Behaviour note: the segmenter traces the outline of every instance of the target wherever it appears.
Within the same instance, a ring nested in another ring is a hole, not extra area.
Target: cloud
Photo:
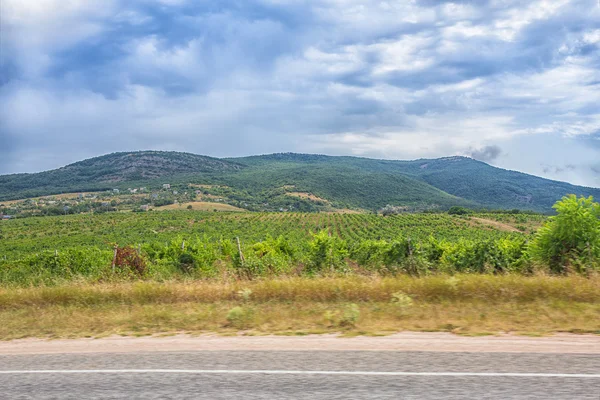
[[[495,160],[502,154],[502,150],[499,146],[495,145],[489,145],[478,149],[472,150],[467,154],[471,157],[477,160],[486,162],[490,162]]]
[[[368,2],[361,0],[260,0],[211,2],[183,0],[30,1],[4,0],[1,20],[0,93],[1,149],[0,173],[43,170],[104,152],[152,148],[190,151],[203,154],[232,156],[275,151],[298,151],[394,158],[416,158],[464,154],[505,167],[586,184],[598,184],[590,167],[599,157],[600,105],[600,9],[591,0],[475,1]],[[579,160],[575,170],[566,170],[562,158]]]

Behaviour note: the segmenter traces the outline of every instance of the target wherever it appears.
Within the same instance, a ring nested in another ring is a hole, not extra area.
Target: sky
[[[0,174],[53,169],[75,161],[112,152],[150,149],[184,151],[217,157],[289,152],[347,155],[389,159],[411,159],[466,155],[500,167],[583,185],[600,187],[600,2],[596,0],[462,1],[254,0],[0,0]]]

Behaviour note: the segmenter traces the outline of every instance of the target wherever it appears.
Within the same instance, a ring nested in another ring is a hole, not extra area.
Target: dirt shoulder
[[[595,335],[558,334],[545,337],[533,337],[510,335],[501,335],[474,337],[459,336],[449,333],[431,333],[403,332],[387,336],[377,337],[360,336],[356,337],[341,337],[337,335],[313,335],[302,337],[274,336],[218,336],[208,335],[194,336],[186,335],[138,337],[110,337],[98,339],[77,339],[57,340],[25,339],[0,342],[0,355],[86,353],[171,352],[218,351],[413,351],[436,352],[487,352],[600,354],[600,336]]]

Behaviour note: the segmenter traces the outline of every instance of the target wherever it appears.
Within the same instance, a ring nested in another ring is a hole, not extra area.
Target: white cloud
[[[7,72],[7,82],[0,81],[0,115],[12,144],[10,163],[0,164],[0,173],[51,167],[101,152],[149,147],[191,151],[214,155],[237,155],[291,150],[397,158],[436,157],[499,145],[503,155],[493,162],[538,173],[543,160],[555,152],[540,144],[549,136],[570,143],[566,150],[572,158],[582,147],[575,144],[600,132],[599,52],[600,34],[594,19],[599,10],[582,13],[584,1],[504,1],[449,3],[445,2],[333,0],[251,0],[241,3],[194,2],[183,0],[31,1],[3,0],[2,30],[4,55],[0,68]],[[74,150],[73,159],[44,160],[43,156],[67,145]],[[531,160],[524,161],[514,146],[527,141]],[[593,147],[584,157],[587,164],[600,147]],[[593,182],[588,174],[578,182]]]

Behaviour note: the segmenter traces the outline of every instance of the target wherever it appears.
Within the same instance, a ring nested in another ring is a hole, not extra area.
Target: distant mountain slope
[[[485,163],[464,157],[449,157],[435,160],[420,160],[402,163],[401,171],[410,176],[416,177],[446,192],[456,196],[475,201],[486,206],[496,208],[527,208],[541,211],[550,209],[554,203],[564,195],[573,193],[578,195],[593,196],[600,200],[600,189],[577,186],[568,183],[550,180],[514,171],[507,170],[491,166]]]
[[[541,212],[550,212],[553,204],[567,193],[594,197],[600,200],[600,189],[572,185],[568,183],[550,180],[518,172],[501,169],[467,157],[448,157],[437,159],[423,159],[411,161],[381,160],[356,157],[336,157],[320,155],[309,155],[290,153],[238,158],[230,160],[253,167],[265,168],[274,165],[293,165],[313,168],[325,165],[358,169],[364,173],[409,178],[421,181],[455,197],[484,207],[510,209],[514,208],[534,210]],[[388,198],[392,201],[391,191]]]
[[[426,183],[401,174],[370,171],[356,166],[324,162],[314,164],[269,162],[250,166],[242,171],[219,178],[220,182],[229,186],[251,191],[257,188],[267,189],[294,186],[294,191],[311,193],[321,198],[327,199],[337,208],[356,208],[375,210],[390,204],[407,206],[414,209],[423,209],[440,207],[447,208],[454,205],[477,206],[476,202],[463,199],[449,194]]]
[[[61,168],[39,173],[6,175],[0,176],[0,199],[34,196],[72,190],[89,190],[109,188],[116,183],[133,181],[139,182],[181,174],[205,174],[239,170],[245,167],[232,162],[215,158],[187,153],[154,151],[140,151],[115,153],[89,159],[71,164]]]
[[[274,203],[286,197],[287,191],[309,193],[323,199],[336,208],[358,208],[372,210],[380,208],[388,204],[416,209],[445,208],[455,205],[509,209],[516,208],[547,212],[551,211],[551,206],[564,195],[572,193],[600,198],[600,189],[581,187],[498,168],[464,157],[451,157],[429,160],[400,161],[287,153],[224,159],[220,159],[186,153],[150,151],[111,154],[82,161],[55,170],[34,174],[21,174],[0,176],[0,200],[6,200],[65,192],[88,191],[140,185],[155,188],[166,182],[182,185],[189,183],[226,185],[230,192],[228,196],[244,202],[257,204]]]

